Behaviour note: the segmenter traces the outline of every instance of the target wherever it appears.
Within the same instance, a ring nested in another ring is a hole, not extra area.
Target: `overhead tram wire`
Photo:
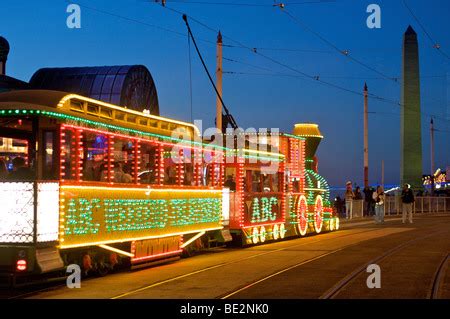
[[[81,7],[100,13],[115,17],[123,20],[154,28],[157,29],[184,37],[186,36],[186,34],[164,27],[154,24],[152,24],[132,18],[103,10],[84,5],[85,4],[75,3]],[[231,47],[238,47],[247,49],[254,53],[263,57],[268,58],[259,52],[258,52],[257,48],[251,48],[248,46],[244,45],[238,41],[231,38],[227,36],[222,36],[237,44],[238,46],[234,45]],[[217,30],[210,27],[198,20],[191,17],[188,17],[192,20],[206,28],[217,33]],[[201,41],[215,46],[217,44],[212,41],[200,38],[198,39]],[[392,102],[387,99],[383,99],[384,102],[393,104],[401,106],[401,104],[397,102]],[[380,100],[380,97],[376,96],[373,94],[369,94],[370,99],[371,98]],[[164,7],[179,14],[183,14],[179,11],[165,6]],[[364,94],[355,91],[351,91],[351,93],[362,95]],[[73,3],[73,1],[66,0],[67,3]],[[325,81],[318,81],[322,84],[325,84]],[[444,121],[450,121],[450,119],[445,118]],[[434,117],[438,119],[441,119],[441,117]],[[227,46],[225,43],[223,46]],[[261,48],[264,49],[269,49],[267,48]],[[343,89],[346,91],[348,89]]]
[[[252,72],[232,71],[225,72],[228,74],[253,75],[266,76],[271,76],[294,77],[300,77],[292,74],[282,73],[277,73],[273,72],[273,70],[262,67],[252,64],[245,62],[239,61],[234,59],[222,58],[225,60],[245,65],[258,69],[270,72],[272,73],[256,73]],[[325,79],[337,79],[360,80],[385,80],[385,78],[381,77],[348,76],[343,75],[341,76],[324,75],[320,75],[320,78]],[[428,78],[439,78],[444,76],[420,76],[421,79]],[[400,77],[393,77],[399,80],[400,80]],[[442,103],[442,101],[435,100],[437,101]]]
[[[355,63],[379,75],[388,80],[398,83],[397,79],[393,77],[387,75],[383,73],[369,65],[351,56],[349,50],[341,50],[339,47],[311,28],[304,23],[285,9],[285,5],[279,5],[281,12],[285,14],[304,30],[311,33],[317,37],[323,42],[329,46],[342,55],[343,55]]]
[[[223,38],[230,40],[232,42],[237,44],[243,48],[245,48],[257,55],[258,55],[273,63],[288,69],[305,77],[309,79],[317,82],[323,85],[327,86],[360,96],[364,95],[363,93],[352,89],[346,88],[337,84],[322,80],[319,75],[311,75],[307,73],[292,67],[282,62],[276,60],[260,52],[255,48],[244,44],[239,41],[227,36],[222,33]],[[397,101],[392,100],[370,93],[369,92],[369,97],[373,99],[381,101],[386,103],[393,104],[398,106],[402,105]],[[207,29],[217,34],[218,30],[209,26],[206,24],[191,16],[186,14],[189,19],[193,21]],[[166,4],[163,8],[181,15],[185,15],[185,13],[175,9],[168,7]]]
[[[185,15],[184,13],[182,17],[185,22],[188,32],[191,38],[202,64],[215,91],[217,96],[218,97],[227,116],[227,119],[230,123],[233,129],[237,129],[239,127],[238,126],[235,120],[229,111],[224,102],[221,95],[218,91],[213,79],[212,78],[206,65],[200,52],[188,22],[186,13]]]
[[[67,3],[72,4],[76,4],[83,8],[90,10],[107,15],[114,17],[130,22],[154,28],[159,30],[177,35],[182,37],[186,37],[186,34],[178,31],[174,30],[158,25],[149,23],[139,20],[125,16],[114,13],[82,4],[68,0],[66,0]],[[208,39],[198,38],[198,40],[215,46],[217,44],[213,41],[207,40]]]
[[[225,57],[221,58],[226,61],[227,61],[235,63],[244,65],[249,66],[253,68],[269,72],[275,72],[271,69],[270,69],[256,65],[246,62],[240,61],[238,60]],[[277,74],[274,74],[274,75],[278,75]],[[282,74],[278,74],[279,75],[281,75]]]
[[[193,1],[171,0],[154,0],[155,3],[160,3],[165,5],[169,3],[185,4],[204,5],[230,6],[247,7],[273,7],[277,5],[275,4],[250,3],[238,2],[223,2],[201,1]],[[319,0],[317,1],[302,1],[290,2],[289,5],[297,5],[316,4],[329,3],[336,2],[336,0]]]
[[[281,73],[254,73],[250,72],[228,71],[223,71],[223,74],[236,75],[251,75],[256,76],[287,77],[306,80],[305,77],[293,74]],[[239,61],[233,59],[223,58],[229,61],[246,65],[263,70],[272,71],[272,70],[264,68],[251,64],[245,62]],[[450,121],[446,118],[431,114],[421,111],[417,111],[413,110],[429,117],[441,120]],[[384,112],[378,112],[373,111],[368,113],[375,114],[380,114],[393,115],[400,116],[400,113]],[[383,78],[375,77],[370,79],[385,79]],[[337,77],[339,78],[343,78],[347,79],[349,77]],[[329,78],[326,76],[320,76],[323,78]],[[359,78],[362,79],[368,79],[366,78]],[[426,77],[428,76],[423,76]],[[434,76],[429,76],[432,77]]]
[[[152,24],[132,18],[114,13],[99,9],[88,6],[78,3],[74,3],[84,8],[100,13],[115,17],[123,20],[154,28],[184,37],[186,36],[186,34],[173,30],[154,24]],[[252,52],[265,58],[269,58],[260,53],[257,48],[252,48],[243,44],[242,43],[227,36],[223,35],[223,37],[237,44],[238,45],[229,45],[223,44],[223,46],[236,47],[244,48],[249,50]],[[377,99],[384,102],[400,106],[403,106],[398,102],[383,98],[369,93],[369,97],[373,99]],[[208,29],[217,33],[217,30],[208,26],[200,21],[189,16],[190,19],[203,26]],[[450,122],[450,119],[444,118],[437,116],[431,115],[421,112],[422,113],[428,116],[445,121]],[[198,39],[201,41],[216,46],[216,43],[212,41],[200,38]],[[344,88],[343,90],[348,91],[354,94],[363,95],[362,93]],[[179,11],[165,6],[163,7],[179,14],[184,14]],[[319,81],[319,83],[328,85],[328,83],[324,81]],[[72,1],[66,0],[67,3],[73,3]],[[273,62],[283,66],[285,65],[275,62]],[[263,49],[270,49],[268,48],[260,48]],[[269,60],[274,61],[273,58]],[[314,80],[318,80],[315,77]],[[332,83],[331,86],[335,86]],[[338,85],[336,88],[340,88]]]
[[[361,92],[346,88],[333,83],[321,80],[320,76],[313,76],[291,67],[285,64],[263,54],[259,52],[256,48],[246,45],[241,42],[230,37],[222,33],[222,37],[238,45],[239,47],[244,48],[276,64],[302,75],[306,78],[316,81],[323,85],[331,87],[350,93],[361,96],[365,95]],[[218,30],[211,27],[191,16],[172,8],[165,6],[162,7],[168,10],[181,15],[186,15],[186,17],[207,29],[217,34]],[[372,99],[402,107],[402,105],[400,102],[379,96],[369,92],[368,96]],[[430,117],[435,116],[419,111],[420,113]],[[442,119],[445,121],[450,121],[449,119]],[[442,117],[435,117],[438,118]]]
[[[407,3],[406,0],[402,0],[403,4],[405,7],[409,12],[413,18],[418,24],[429,40],[432,43],[433,47],[434,48],[443,55],[446,59],[450,59],[450,57],[447,53],[442,50],[440,44],[432,38],[430,34],[418,18],[414,13]]]
[[[259,52],[256,48],[252,48],[222,33],[223,38],[225,38],[239,45],[240,47],[245,48],[258,55],[272,62],[290,70],[301,75],[306,78],[316,81],[324,85],[331,87],[350,93],[361,96],[365,96],[361,92],[346,88],[342,86],[326,81],[322,80],[320,75],[313,76],[301,71],[286,64],[278,61]],[[368,97],[374,100],[377,100],[386,103],[395,105],[400,107],[404,106],[400,102],[390,99],[371,93],[369,93]],[[211,31],[217,34],[218,30],[217,30],[196,19],[189,16],[190,19]],[[412,110],[429,117],[433,117],[435,116],[430,114],[422,111],[418,111]],[[172,8],[164,7],[170,10],[179,14],[184,14],[179,11]],[[387,78],[393,81],[393,78],[387,76],[381,73],[383,76],[383,78]],[[450,121],[450,120],[445,118],[437,117],[445,121]],[[398,83],[397,80],[393,82]]]

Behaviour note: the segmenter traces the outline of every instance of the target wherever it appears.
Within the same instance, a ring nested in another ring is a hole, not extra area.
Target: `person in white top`
[[[384,222],[384,209],[385,195],[382,186],[378,186],[376,192],[373,193],[373,199],[375,202],[375,222],[379,224]]]
[[[352,219],[353,203],[354,193],[352,189],[352,184],[349,180],[346,184],[345,201],[346,215],[346,219]]]

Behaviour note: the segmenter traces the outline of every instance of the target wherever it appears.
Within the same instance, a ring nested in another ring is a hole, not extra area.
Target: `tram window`
[[[272,180],[272,175],[270,174],[265,174],[261,175],[263,182],[263,190],[264,192],[268,192],[272,191],[272,183],[271,178]]]
[[[43,166],[42,164],[43,178],[46,179],[56,179],[55,172],[54,158],[55,156],[55,149],[54,141],[55,133],[52,131],[45,131],[43,134]]]
[[[232,167],[226,167],[225,170],[225,174],[226,178],[225,179],[224,186],[229,188],[232,191],[236,191],[236,168]]]
[[[75,160],[76,162],[75,156],[76,152],[75,151],[75,134],[73,129],[64,129],[62,132],[61,145],[62,149],[61,150],[61,179],[66,180],[71,180],[75,179]]]
[[[141,183],[148,184],[155,184],[157,181],[156,176],[157,178],[157,169],[158,147],[157,145],[148,143],[142,142],[140,148],[141,153],[140,164],[140,171],[138,175]]]
[[[297,180],[296,179],[293,183],[293,191],[297,193],[300,192],[300,182]]]
[[[261,174],[260,172],[255,170],[256,171],[252,171],[252,192],[260,192],[262,191],[261,186]]]
[[[134,167],[135,163],[134,158],[134,146],[136,142],[132,140],[119,137],[114,137],[113,149],[114,165],[114,183],[132,183],[134,179]]]
[[[220,165],[217,163],[214,164],[214,165],[211,163],[207,165],[206,170],[206,185],[209,186],[216,186],[219,184],[220,176]],[[213,175],[214,177],[214,185],[213,182]]]
[[[4,144],[0,148],[1,152],[0,159],[0,180],[31,180],[35,177],[34,174],[34,169],[29,162],[28,147],[28,141],[26,140],[8,138],[0,137]]]
[[[221,181],[220,180],[221,176],[220,175],[220,162],[222,154],[221,153],[217,153],[213,155],[211,152],[205,152],[204,154],[205,162],[207,163],[206,167],[205,178],[207,187],[208,186],[215,186],[219,185]]]
[[[82,179],[86,181],[107,181],[108,138],[106,134],[98,133],[96,132],[86,131],[83,135],[83,149],[82,160],[83,174]]]
[[[0,127],[6,131],[7,133],[8,129],[12,129],[16,130],[32,132],[32,121],[30,118],[20,117],[8,117],[4,118],[0,118]]]
[[[164,147],[164,184],[169,185],[175,185],[177,182],[177,168],[178,168],[176,163],[179,161],[178,150],[174,149],[173,151],[171,147]]]
[[[183,174],[184,172],[183,180],[183,184],[187,186],[195,185],[194,174],[194,167],[193,162],[194,164],[194,157],[193,159],[194,154],[193,150],[189,149],[183,149],[183,158],[184,160],[182,166],[183,164]]]
[[[196,179],[197,177],[198,183],[198,185],[196,181],[195,184],[195,185],[204,186],[206,185],[205,172],[206,174],[206,166],[201,158],[196,162],[194,160],[193,166],[194,164],[194,179]]]
[[[279,190],[279,178],[278,173],[274,173],[276,174],[272,174],[272,191],[274,192],[278,192]]]

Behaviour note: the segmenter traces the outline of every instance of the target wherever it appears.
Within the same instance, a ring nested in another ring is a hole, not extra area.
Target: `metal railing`
[[[413,213],[423,214],[426,213],[450,213],[450,197],[431,197],[429,196],[425,197],[421,197],[415,196],[415,202],[413,206]],[[401,198],[398,196],[387,196],[385,203],[385,215],[398,215],[402,213],[402,207]]]
[[[415,196],[415,202],[413,206],[413,214],[439,213],[450,213],[450,197],[419,197]],[[385,196],[385,215],[402,215],[402,204],[400,196]],[[367,216],[367,209],[366,204],[364,200],[353,200],[351,204],[352,218],[357,218]],[[343,217],[345,217],[345,209],[344,211]]]

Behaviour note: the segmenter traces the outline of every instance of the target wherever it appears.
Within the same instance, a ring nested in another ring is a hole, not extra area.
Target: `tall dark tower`
[[[400,180],[402,185],[406,183],[410,184],[414,189],[418,189],[422,187],[422,151],[421,128],[420,86],[419,57],[417,35],[410,25],[406,31],[403,38],[402,82],[401,91],[401,175]]]

